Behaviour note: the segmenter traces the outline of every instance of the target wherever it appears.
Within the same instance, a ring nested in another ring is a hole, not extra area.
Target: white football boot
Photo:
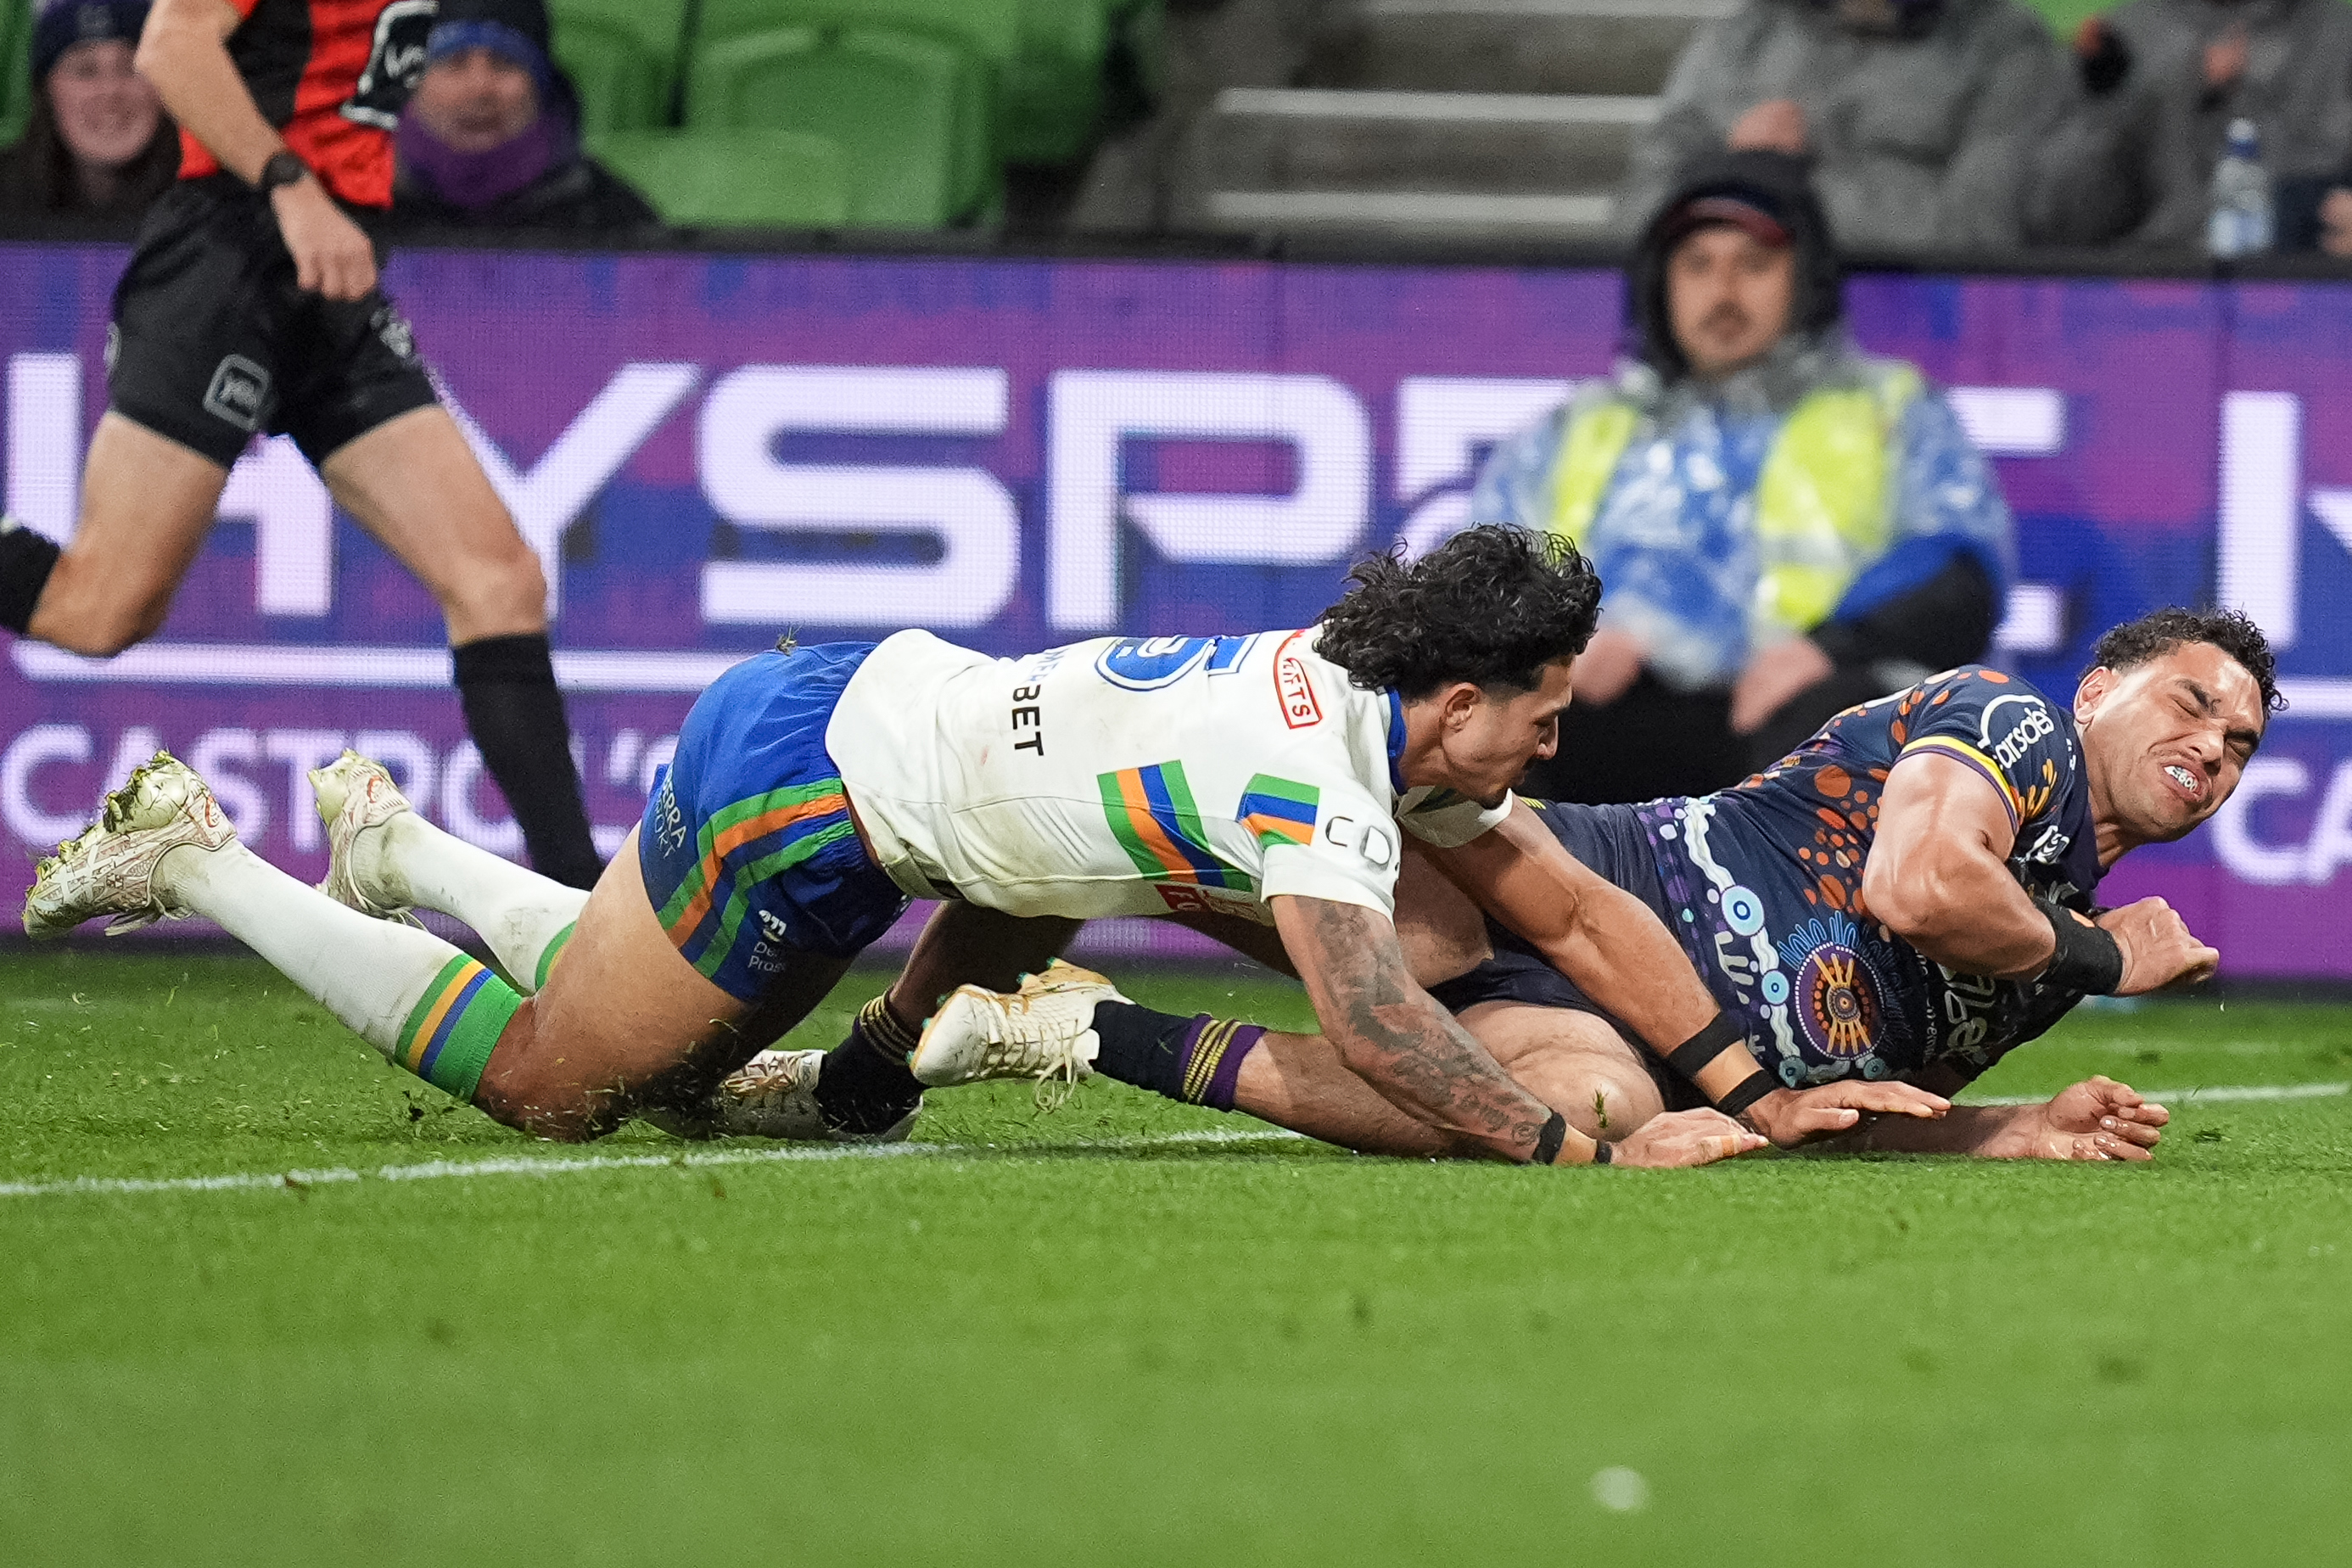
[[[376,918],[397,920],[407,916],[410,906],[404,889],[386,886],[380,835],[362,841],[363,835],[412,808],[383,765],[346,749],[339,759],[309,773],[330,848],[330,868],[318,889],[342,905]]]
[[[114,916],[107,934],[121,934],[166,918],[184,918],[190,911],[169,902],[167,894],[154,886],[157,868],[165,853],[184,846],[212,853],[236,842],[236,832],[203,779],[166,752],[159,752],[105,800],[99,820],[77,838],[60,845],[57,856],[40,859],[22,915],[27,935],[44,939],[63,936],[91,918]]]
[[[1040,1106],[1057,1105],[1081,1081],[1090,1077],[1101,1043],[1091,1024],[1098,1002],[1129,1002],[1105,976],[1055,960],[1040,973],[1024,976],[1020,991],[1007,994],[968,984],[956,989],[925,1024],[908,1066],[916,1078],[928,1087],[948,1087],[993,1079],[1024,1079],[1038,1081]]]
[[[814,1096],[827,1051],[769,1049],[757,1053],[746,1066],[725,1079],[712,1098],[696,1111],[659,1110],[646,1111],[644,1119],[676,1135],[692,1139],[744,1136],[794,1141],[868,1143],[905,1142],[920,1110],[920,1102],[896,1123],[879,1133],[864,1135],[841,1132],[826,1125]]]

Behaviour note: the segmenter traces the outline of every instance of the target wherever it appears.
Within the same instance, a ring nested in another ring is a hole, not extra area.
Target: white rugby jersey
[[[1402,846],[1398,826],[1439,847],[1464,844],[1503,820],[1511,801],[1488,810],[1449,790],[1404,787],[1395,769],[1405,742],[1402,705],[1393,693],[1356,689],[1343,669],[1316,654],[1313,629],[1215,637],[1101,638],[1007,660],[971,652],[915,630],[882,641],[847,684],[824,738],[877,860],[912,897],[956,896],[1020,916],[1103,917],[1212,910],[1271,922],[1265,900],[1278,893],[1364,905],[1391,915]]]

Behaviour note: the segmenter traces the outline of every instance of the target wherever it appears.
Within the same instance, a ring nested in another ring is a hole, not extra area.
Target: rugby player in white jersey
[[[1580,1163],[1611,1156],[1514,1080],[1409,977],[1390,916],[1402,830],[1419,837],[1470,898],[1531,942],[1661,1051],[1712,1041],[1695,1081],[1710,1102],[1750,1108],[1768,1082],[1654,916],[1572,861],[1514,802],[1509,784],[1552,744],[1573,658],[1592,631],[1599,584],[1574,551],[1517,530],[1472,531],[1410,566],[1378,557],[1358,568],[1356,589],[1310,630],[1177,641],[1104,638],[1018,659],[992,659],[911,631],[876,644],[785,647],[739,664],[698,700],[639,826],[592,894],[582,897],[440,833],[406,807],[383,769],[351,756],[314,775],[334,855],[326,897],[246,851],[200,778],[161,756],[109,799],[101,821],[40,867],[24,912],[28,933],[57,936],[92,918],[201,914],[246,942],[394,1061],[511,1126],[542,1137],[593,1138],[639,1112],[698,1115],[727,1076],[811,1009],[915,896],[939,896],[1013,920],[1264,907],[1348,1071],[1456,1149],[1515,1162]],[[1612,1152],[1626,1163],[1688,1165],[1758,1147],[1762,1140],[1713,1108],[1657,1118]],[[1884,1085],[1833,1085],[1782,1115],[1783,1134],[1849,1125],[1857,1110],[1904,1110]],[[446,911],[482,934],[513,984],[427,932],[370,916],[413,904]],[[866,1066],[907,1069],[869,1047]]]
[[[2110,629],[2066,709],[2014,676],[1967,665],[1838,716],[1790,755],[1739,784],[1706,796],[1623,805],[1533,805],[1530,815],[1580,862],[1640,900],[1679,936],[1688,962],[1790,1087],[1853,1079],[1913,1086],[1940,1103],[2093,994],[2135,995],[2210,976],[2220,957],[2158,897],[2102,910],[2095,896],[2114,864],[2137,847],[2186,837],[2229,800],[2281,700],[2267,639],[2242,614],[2171,607]],[[1398,888],[1399,933],[1412,973],[1520,1080],[1591,1136],[1621,1138],[1662,1111],[1696,1104],[1688,1084],[1531,945],[1481,913],[1409,847]],[[2169,1116],[2126,1085],[2097,1076],[2038,1103],[1951,1107],[1939,1118],[1874,1119],[1837,1137],[1832,1147],[2096,1162],[2147,1160]],[[1274,1034],[1253,1042],[1221,1109],[1238,1109],[1369,1152],[1444,1153],[1444,1138],[1367,1092],[1318,1037]],[[1025,1052],[1075,1079],[1098,1072],[1181,1100],[1211,1104],[1196,1088],[1085,1037],[1079,998],[1117,996],[1099,977],[1066,977],[1060,1058],[1043,1045]],[[1006,999],[961,992],[925,1035],[915,1069],[936,1085],[1002,1074],[974,1047]]]

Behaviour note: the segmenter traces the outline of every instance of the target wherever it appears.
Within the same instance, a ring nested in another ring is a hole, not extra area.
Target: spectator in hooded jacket
[[[1698,28],[1668,78],[1657,120],[1637,136],[1615,210],[1628,236],[1654,211],[1692,159],[1726,149],[1774,151],[1811,158],[1822,200],[1843,246],[1867,251],[2010,249],[2021,243],[2022,170],[2034,135],[2054,110],[2062,86],[2058,59],[2042,19],[2012,0],[1747,0],[1738,11]]]
[[[30,46],[34,97],[26,135],[0,156],[0,211],[111,219],[127,228],[175,178],[179,159],[179,138],[153,88],[132,68],[132,56],[149,8],[144,0],[58,0],[38,16]]]
[[[1599,629],[1574,669],[1575,704],[1563,715],[1557,756],[1531,770],[1525,787],[1536,796],[1601,804],[1708,793],[1776,760],[1836,712],[1983,654],[2014,568],[2011,517],[1991,472],[1944,399],[1909,363],[1862,354],[1843,331],[1841,267],[1801,163],[1783,154],[1743,152],[1706,160],[1671,193],[1641,237],[1627,279],[1629,359],[1495,450],[1475,481],[1472,520],[1558,531],[1592,557],[1604,583]]]
[[[659,218],[637,193],[581,151],[576,93],[550,54],[550,21],[543,0],[443,0],[427,43],[426,65],[399,124],[394,216],[409,225],[614,231],[654,226]]]

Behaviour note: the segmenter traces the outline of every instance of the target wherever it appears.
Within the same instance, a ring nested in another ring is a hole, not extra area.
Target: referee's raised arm
[[[223,169],[268,193],[282,236],[296,265],[298,287],[336,300],[358,300],[376,286],[374,249],[365,234],[335,204],[323,186],[262,115],[226,43],[247,16],[226,0],[154,0],[134,58],[137,69],[151,81],[176,122],[213,154]]]

